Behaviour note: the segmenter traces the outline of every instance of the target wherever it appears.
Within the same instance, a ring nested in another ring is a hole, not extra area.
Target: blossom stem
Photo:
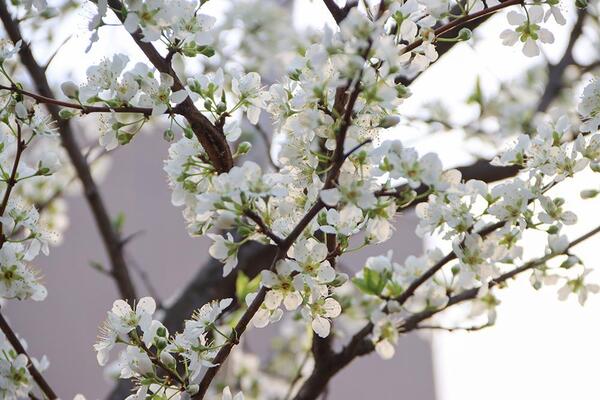
[[[18,354],[22,354],[26,356],[28,360],[28,365],[27,367],[30,374],[40,389],[48,400],[54,400],[59,398],[40,372],[34,365],[31,359],[21,343],[1,312],[0,313],[0,328],[13,348]]]
[[[0,216],[4,216],[10,197],[12,191],[18,182],[17,177],[18,166],[20,162],[21,156],[26,147],[25,143],[22,139],[21,130],[21,126],[17,123],[17,145],[15,158],[13,163],[12,170],[10,176],[7,181],[7,186],[5,190],[1,205],[0,206]],[[7,239],[4,233],[3,229],[3,225],[4,224],[0,223],[0,248],[2,248]]]

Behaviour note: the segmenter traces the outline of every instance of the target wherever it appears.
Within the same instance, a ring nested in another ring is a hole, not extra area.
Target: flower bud
[[[175,135],[172,129],[168,129],[164,131],[163,136],[164,140],[168,142],[172,142],[174,139]]]
[[[194,385],[190,385],[186,387],[186,392],[191,395],[195,395],[199,390],[199,385],[195,384]]]
[[[79,115],[79,112],[74,110],[64,108],[59,111],[59,117],[62,119],[67,120],[72,118],[75,116]]]
[[[465,41],[470,40],[472,36],[472,32],[470,29],[466,28],[461,28],[463,29],[460,29],[457,39],[460,41]]]
[[[397,116],[390,115],[383,117],[379,124],[379,127],[384,128],[389,128],[395,126],[400,122],[400,118]]]
[[[250,150],[252,147],[251,143],[244,141],[239,144],[237,151],[238,155],[240,155],[247,154]]]
[[[597,190],[591,189],[587,189],[589,190],[582,190],[580,193],[581,198],[584,199],[590,199],[596,197],[600,192]]]
[[[160,359],[163,364],[169,367],[171,367],[175,366],[176,362],[175,358],[167,351],[164,351],[160,353]]]
[[[68,81],[61,84],[61,89],[64,94],[69,98],[73,99],[77,99],[79,94],[79,88],[75,83],[71,81]]]

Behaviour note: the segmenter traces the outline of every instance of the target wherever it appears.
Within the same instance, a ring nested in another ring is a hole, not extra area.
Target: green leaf
[[[241,271],[237,274],[236,281],[236,297],[239,303],[244,304],[246,296],[250,293],[256,292],[258,290],[260,283],[260,275],[256,276],[254,279],[250,280],[248,276]]]

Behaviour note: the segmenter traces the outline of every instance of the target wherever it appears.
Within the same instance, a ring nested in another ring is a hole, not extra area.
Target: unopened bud
[[[240,155],[246,154],[249,152],[252,147],[251,143],[244,141],[245,142],[241,142],[238,147],[237,152]]]
[[[384,128],[389,128],[397,125],[400,121],[400,117],[391,115],[390,115],[383,117],[379,124],[379,127]]]
[[[61,84],[61,89],[64,94],[69,98],[73,99],[77,99],[79,94],[79,88],[75,83],[71,81],[68,81]]]
[[[62,119],[67,120],[72,118],[75,116],[79,115],[79,113],[80,112],[69,109],[67,109],[64,108],[59,111],[59,117]]]
[[[600,192],[597,190],[591,189],[587,189],[589,190],[582,190],[580,193],[581,198],[584,199],[590,199],[596,197]]]
[[[175,135],[172,129],[166,129],[163,134],[163,138],[168,142],[172,142],[174,139]]]
[[[466,41],[471,39],[472,37],[472,32],[470,29],[466,28],[461,28],[463,29],[460,29],[457,39],[461,41]]]
[[[194,385],[190,385],[186,387],[186,392],[191,395],[195,395],[199,390],[199,385],[195,384]]]

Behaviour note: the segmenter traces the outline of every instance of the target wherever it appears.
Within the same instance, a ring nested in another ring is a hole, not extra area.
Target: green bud
[[[209,58],[215,55],[215,49],[209,46],[201,46],[199,53]]]
[[[398,98],[405,98],[409,97],[411,93],[409,88],[406,86],[402,84],[398,84],[396,87],[397,95]]]
[[[217,105],[216,110],[218,114],[221,114],[227,111],[227,107],[225,103],[221,102]]]
[[[117,135],[117,138],[120,145],[125,145],[129,143],[132,139],[134,136],[133,134],[126,132],[122,132]]]
[[[186,392],[190,395],[192,396],[199,392],[199,385],[195,384],[194,384],[186,387]]]
[[[466,28],[461,28],[463,29],[460,29],[457,39],[460,41],[466,41],[471,39],[472,37],[472,32],[470,29]]]
[[[160,337],[166,337],[167,332],[165,327],[159,327],[156,332],[156,334]]]
[[[156,340],[156,346],[159,351],[160,351],[164,350],[167,346],[167,341],[161,338]]]
[[[78,115],[79,113],[80,112],[69,109],[64,108],[59,111],[59,117],[62,119],[67,120],[72,118],[73,117]]]
[[[77,99],[79,94],[79,88],[74,82],[68,81],[61,84],[61,89],[64,94],[69,98],[73,99]]]
[[[577,8],[586,8],[588,4],[587,0],[575,0],[575,4]]]
[[[237,150],[238,155],[241,155],[246,154],[251,150],[252,146],[253,145],[249,142],[243,141],[245,142],[241,142],[238,147]]]
[[[330,286],[335,287],[339,287],[341,286],[348,281],[349,278],[347,274],[341,273],[337,273],[335,279],[331,282],[329,284]]]
[[[590,199],[596,197],[600,192],[597,190],[591,189],[587,189],[589,190],[582,190],[580,193],[581,198],[584,199]]]
[[[548,234],[557,234],[559,232],[559,228],[557,226],[553,225],[554,226],[550,226],[547,231]]]
[[[185,128],[184,129],[184,136],[188,139],[192,139],[194,135],[194,133],[192,129],[188,127],[187,127]]]
[[[174,139],[175,135],[172,129],[168,129],[164,131],[163,136],[164,140],[165,140],[168,142],[172,142]]]
[[[567,269],[568,269],[579,263],[579,258],[575,256],[569,256],[565,261],[561,263],[560,268]]]

